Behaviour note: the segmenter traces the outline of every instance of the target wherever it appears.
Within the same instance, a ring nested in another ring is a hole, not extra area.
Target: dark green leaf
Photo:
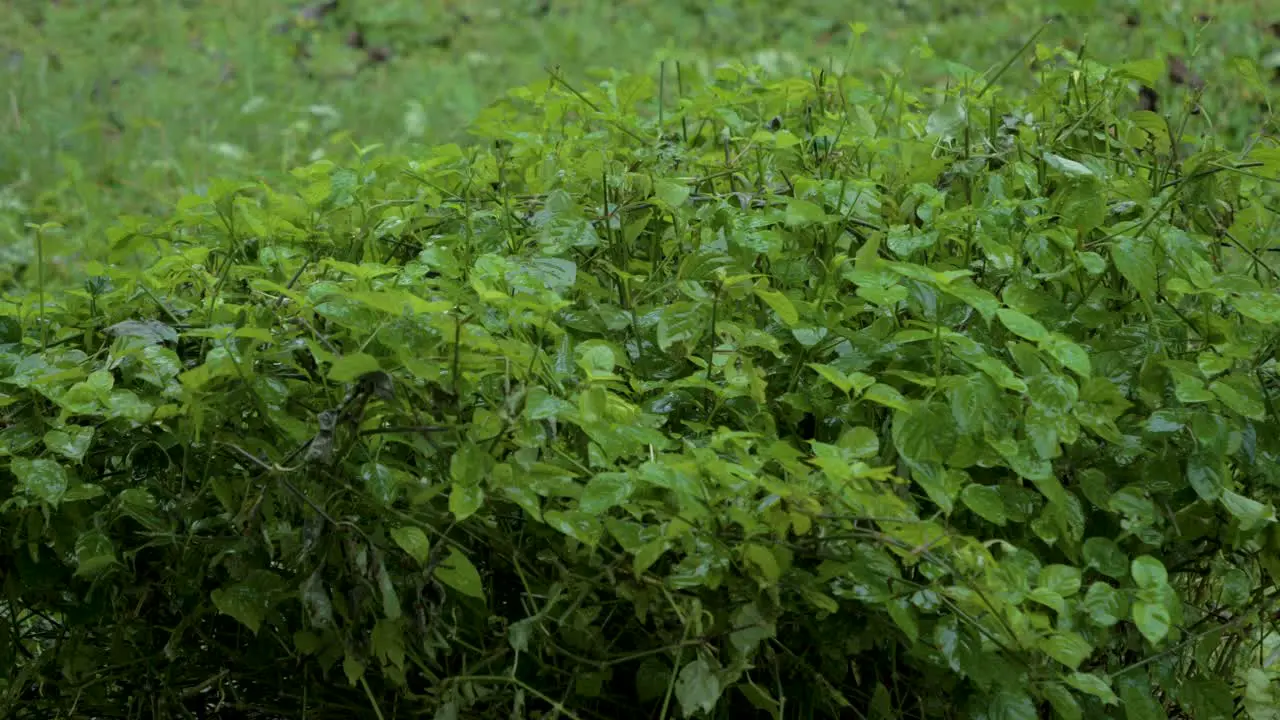
[[[254,569],[242,581],[214,590],[211,594],[211,600],[219,612],[231,616],[257,634],[267,614],[280,598],[285,586],[284,580],[268,570]]]
[[[982,485],[974,483],[965,487],[960,496],[964,505],[984,519],[996,525],[1004,526],[1008,520],[1001,494],[997,488]]]

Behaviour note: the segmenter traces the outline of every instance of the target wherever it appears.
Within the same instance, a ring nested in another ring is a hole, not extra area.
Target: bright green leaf
[[[1039,342],[1049,337],[1049,332],[1041,323],[1027,315],[1009,308],[1002,308],[997,311],[997,316],[1003,325],[1016,335],[1033,342]]]
[[[458,521],[464,520],[477,512],[484,503],[485,493],[481,486],[472,484],[466,484],[455,482],[452,487],[448,502],[450,511],[454,514]]]
[[[1135,583],[1139,588],[1148,589],[1164,587],[1167,583],[1168,577],[1166,569],[1160,560],[1150,555],[1142,555],[1132,561],[1130,570]]]
[[[65,468],[56,461],[48,459],[30,459],[15,456],[10,463],[10,469],[17,478],[20,486],[27,494],[35,497],[56,508],[69,488],[69,479]]]
[[[430,553],[430,541],[424,531],[417,527],[411,526],[404,526],[391,529],[391,535],[396,544],[410,556],[422,564],[427,564]]]
[[[374,357],[365,353],[355,353],[343,356],[334,361],[327,377],[336,382],[352,382],[364,375],[381,369],[379,361]]]
[[[788,327],[794,327],[799,321],[799,315],[794,305],[786,295],[780,292],[761,288],[756,288],[753,292],[771,308]]]
[[[1096,674],[1081,672],[1076,672],[1066,678],[1067,684],[1080,691],[1098,698],[1106,705],[1115,705],[1119,703],[1119,699],[1112,689],[1108,680]]]
[[[476,568],[464,554],[456,549],[450,549],[449,555],[436,567],[434,575],[440,582],[468,596],[483,600],[484,594],[481,578]]]
[[[1264,504],[1229,490],[1224,489],[1220,498],[1223,505],[1231,515],[1239,520],[1241,529],[1246,531],[1276,521],[1274,509],[1270,504]]]

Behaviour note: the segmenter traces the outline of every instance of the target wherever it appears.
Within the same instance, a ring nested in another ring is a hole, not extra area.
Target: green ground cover
[[[102,230],[121,214],[160,210],[218,176],[276,176],[316,156],[350,157],[353,146],[398,149],[466,138],[467,124],[481,108],[508,89],[543,77],[551,65],[580,81],[605,68],[656,73],[660,57],[697,63],[746,58],[783,72],[835,63],[867,79],[897,74],[923,84],[945,83],[957,64],[983,71],[1009,56],[1049,18],[1058,20],[1040,38],[1049,48],[1064,41],[1103,61],[1176,55],[1208,82],[1204,104],[1210,114],[1187,129],[1216,132],[1237,145],[1262,126],[1262,91],[1240,76],[1239,59],[1252,61],[1265,79],[1280,61],[1263,2],[1225,2],[1193,8],[1154,2],[910,2],[858,4],[817,0],[798,2],[548,2],[547,9],[526,0],[463,3],[347,2],[324,14],[325,3],[300,6],[254,0],[211,2],[53,2],[12,0],[0,20],[4,112],[0,112],[0,241],[8,260],[25,261],[35,252],[27,223],[58,222],[74,230],[66,250],[95,246]],[[854,42],[849,23],[867,25]]]
[[[902,2],[860,9],[827,2],[320,3],[190,2],[11,3],[0,16],[5,73],[0,149],[0,717],[37,718],[968,718],[1280,719],[1280,156],[1274,114],[1278,35],[1262,3],[1173,4]]]

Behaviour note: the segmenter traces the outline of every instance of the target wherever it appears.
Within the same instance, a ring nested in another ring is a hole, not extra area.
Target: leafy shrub
[[[978,77],[940,94],[823,73],[775,80],[736,65],[699,79],[672,68],[658,77],[616,75],[591,88],[570,88],[557,78],[512,92],[474,125],[479,147],[441,146],[418,158],[366,157],[354,168],[316,162],[279,187],[220,181],[164,218],[124,218],[109,238],[120,266],[98,268],[83,289],[33,289],[0,305],[4,604],[0,606],[1,707],[22,716],[394,717],[659,716],[1075,718],[1274,717],[1278,699],[1275,487],[1280,481],[1280,421],[1277,417],[1276,148],[1261,142],[1238,154],[1192,136],[1193,119],[1132,110],[1149,63],[1110,68],[1041,47],[1039,89],[1015,96]]]

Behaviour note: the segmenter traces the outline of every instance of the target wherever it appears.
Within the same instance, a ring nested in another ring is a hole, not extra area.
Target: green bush
[[[1280,699],[1275,492],[1280,480],[1276,178],[1280,152],[1266,142],[1237,153],[1198,139],[1197,115],[1135,110],[1139,85],[1162,69],[1144,62],[1113,68],[1038,47],[1038,90],[1011,96],[989,74],[938,92],[823,73],[777,80],[737,66],[700,78],[677,68],[573,89],[556,78],[511,93],[476,122],[477,148],[448,145],[411,159],[364,155],[359,166],[308,165],[286,187],[221,181],[165,218],[124,218],[109,237],[118,265],[92,268],[86,286],[62,291],[31,275],[28,293],[0,302],[1,569],[0,710],[22,717],[630,717],[1111,718],[1275,718]]]

